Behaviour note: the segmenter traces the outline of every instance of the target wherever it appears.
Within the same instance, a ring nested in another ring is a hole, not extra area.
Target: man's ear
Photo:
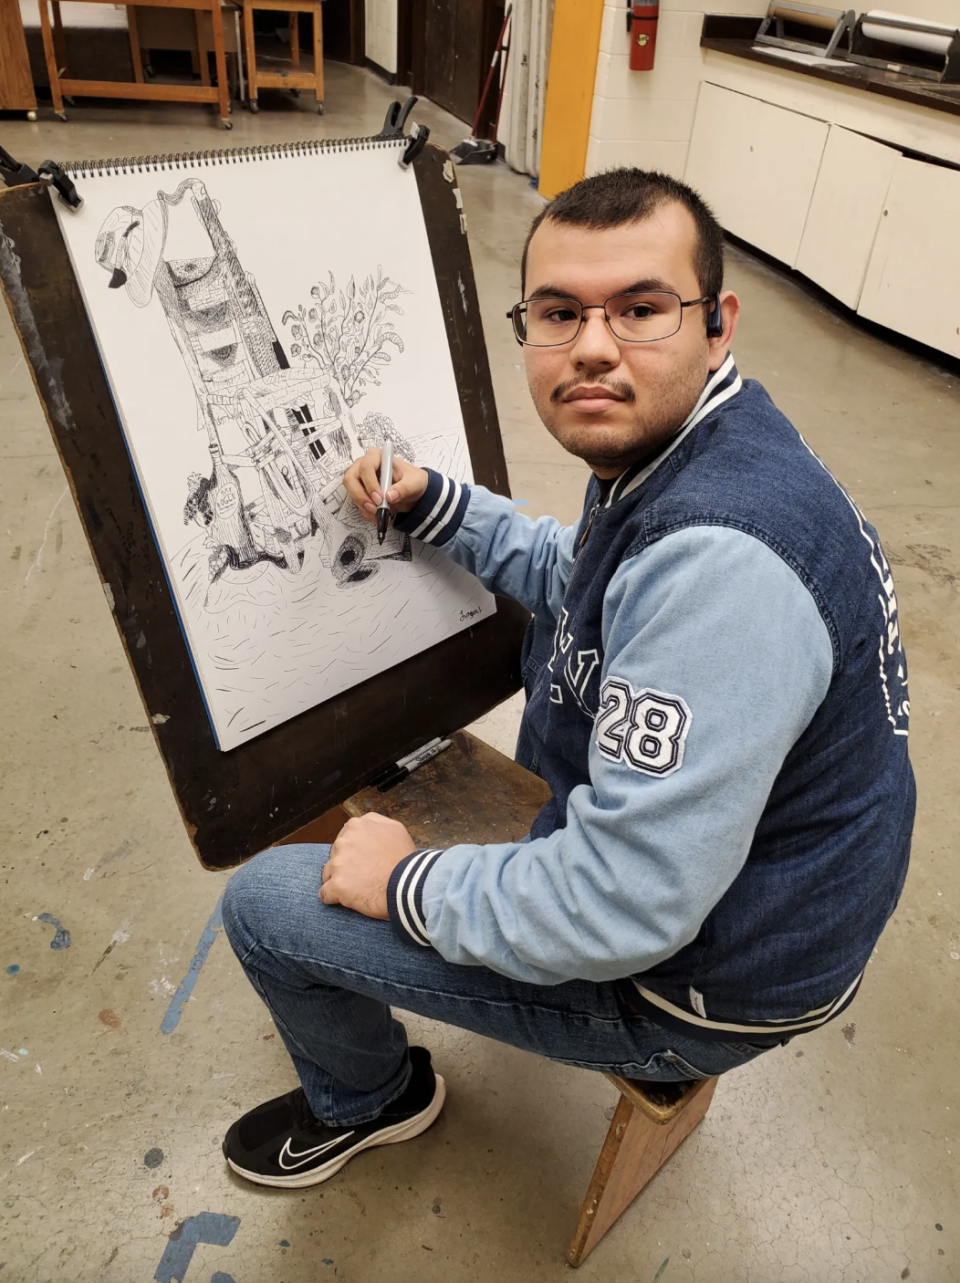
[[[722,335],[708,335],[709,359],[709,368],[711,372],[718,370],[725,360],[735,335],[740,313],[740,303],[736,294],[731,291],[723,291],[719,296],[719,307],[722,320]]]

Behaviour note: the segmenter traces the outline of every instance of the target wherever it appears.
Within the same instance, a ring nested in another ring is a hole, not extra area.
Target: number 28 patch
[[[678,769],[682,764],[686,737],[692,720],[690,709],[682,698],[650,689],[635,692],[628,681],[611,675],[603,683],[596,723],[597,746],[602,756],[610,761],[622,763],[634,771],[662,778]]]

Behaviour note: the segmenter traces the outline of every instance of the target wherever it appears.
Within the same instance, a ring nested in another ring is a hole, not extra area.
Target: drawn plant
[[[378,265],[376,278],[368,276],[358,288],[352,275],[345,289],[339,289],[331,271],[327,282],[319,282],[311,289],[312,305],[285,312],[282,319],[290,328],[292,357],[317,365],[336,385],[346,406],[351,410],[371,386],[380,386],[380,374],[393,358],[387,344],[403,352],[403,341],[395,329],[393,315],[403,315],[403,308],[394,300],[408,291],[385,275]]]

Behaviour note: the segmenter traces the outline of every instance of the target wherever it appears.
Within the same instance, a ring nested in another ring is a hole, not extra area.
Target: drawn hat
[[[107,216],[98,234],[95,250],[96,261],[106,270],[111,272],[110,289],[126,286],[128,295],[138,308],[146,306],[152,296],[155,274],[161,255],[166,235],[166,213],[160,200],[149,201],[141,211],[131,206],[118,206]]]

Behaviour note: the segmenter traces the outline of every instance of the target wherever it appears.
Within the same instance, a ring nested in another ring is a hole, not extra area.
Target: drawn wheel
[[[37,121],[38,116],[36,110],[31,110],[26,113],[26,117],[29,122],[33,123]]]
[[[318,102],[316,108],[318,115],[324,115],[325,113],[324,102]]]

